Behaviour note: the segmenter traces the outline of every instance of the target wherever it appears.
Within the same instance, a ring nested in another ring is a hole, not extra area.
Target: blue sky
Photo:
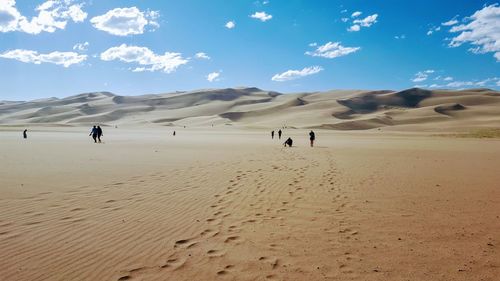
[[[334,89],[391,89],[396,90],[417,86],[429,88],[500,88],[500,7],[497,2],[461,0],[450,1],[350,0],[336,1],[291,0],[229,1],[225,0],[199,1],[190,0],[178,1],[100,1],[56,0],[26,1],[0,0],[0,100],[24,100],[48,97],[62,97],[85,92],[106,91],[124,95],[134,95],[198,89],[249,86],[284,92],[318,91]]]

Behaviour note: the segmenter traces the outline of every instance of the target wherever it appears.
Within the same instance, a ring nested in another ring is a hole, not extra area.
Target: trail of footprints
[[[211,216],[206,219],[206,227],[198,236],[177,240],[173,246],[173,255],[164,264],[145,267],[140,270],[124,272],[122,278],[131,279],[152,270],[180,270],[185,263],[192,259],[198,262],[206,257],[208,261],[224,257],[234,247],[246,241],[245,232],[246,228],[256,224],[270,222],[284,225],[283,213],[295,210],[300,202],[304,200],[308,188],[319,188],[331,194],[331,207],[339,219],[323,230],[343,240],[348,240],[356,236],[359,232],[349,227],[347,216],[343,216],[344,212],[347,207],[348,198],[340,191],[336,181],[338,172],[331,154],[327,158],[327,169],[319,167],[326,164],[315,160],[309,160],[308,165],[300,167],[290,168],[289,163],[297,158],[302,163],[305,159],[299,155],[292,155],[285,156],[282,165],[268,165],[262,160],[259,164],[263,167],[250,170],[237,170],[234,177],[228,181],[222,191],[213,195],[214,200],[210,207],[213,211]],[[350,263],[358,258],[355,254],[347,251],[341,254],[342,258],[339,263],[339,270],[346,274],[352,273]],[[283,263],[283,258],[277,257],[260,256],[257,261],[266,264],[271,271],[278,269]],[[239,268],[231,263],[219,268],[214,268],[214,274],[221,277],[230,275]],[[308,173],[316,169],[321,170],[321,180],[313,180],[319,186],[311,186],[304,182]],[[243,202],[248,204],[245,218],[233,218],[231,210],[242,207]],[[267,246],[279,255],[281,245],[271,244]],[[278,273],[269,273],[264,276],[268,279],[280,278]],[[283,173],[283,177],[265,177],[270,173]],[[271,194],[278,191],[279,196],[270,198]],[[318,196],[324,196],[325,192],[317,192]],[[176,260],[177,265],[169,265]],[[238,162],[230,165],[237,167]],[[277,198],[281,200],[271,200]]]

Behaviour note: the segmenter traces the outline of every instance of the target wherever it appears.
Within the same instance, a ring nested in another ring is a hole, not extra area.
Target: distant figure
[[[315,137],[315,133],[311,130],[309,134],[310,138],[310,145],[312,148],[314,143]]]
[[[274,129],[271,133],[271,136],[273,140],[274,138],[274,132],[275,134]]]
[[[291,146],[292,148],[293,140],[289,137],[284,143],[285,148],[287,144],[290,148]]]
[[[26,128],[23,132],[23,138],[26,139],[27,139],[27,130]]]
[[[100,144],[101,140],[101,136],[103,136],[103,132],[100,126],[97,126],[97,135],[98,141]]]
[[[281,129],[278,131],[278,136],[280,140],[281,138],[282,133]]]
[[[97,143],[97,134],[98,136],[97,128],[98,127],[94,126],[93,127],[90,134],[89,135],[90,137],[91,135],[95,143]]]
[[[173,136],[176,136],[176,131],[173,131]]]

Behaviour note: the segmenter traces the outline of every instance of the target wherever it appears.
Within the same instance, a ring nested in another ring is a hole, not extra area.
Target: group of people
[[[310,146],[313,147],[315,139],[315,134],[312,130],[309,132]],[[283,144],[286,148],[287,144],[291,148],[293,144],[293,140],[290,138],[292,137],[288,137],[286,141]],[[280,128],[278,131],[278,137],[280,140],[282,135],[282,131]],[[271,131],[271,135],[272,139],[274,139],[275,131]]]
[[[93,136],[92,137],[95,143],[99,142],[100,144],[101,142],[101,137],[103,136],[103,132],[100,126],[93,126],[93,127],[89,136]]]

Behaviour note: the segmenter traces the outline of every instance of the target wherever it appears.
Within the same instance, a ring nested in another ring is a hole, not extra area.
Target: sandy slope
[[[284,149],[279,141],[270,139],[269,132],[231,129],[179,129],[177,137],[172,137],[170,128],[105,129],[105,144],[90,144],[85,128],[40,128],[26,141],[20,140],[18,132],[3,131],[0,155],[4,165],[0,171],[0,275],[2,280],[495,280],[500,272],[500,207],[499,173],[500,141],[494,140],[456,139],[409,134],[365,133],[343,133],[318,130],[317,146],[311,149],[307,143],[307,130],[286,130],[285,136],[292,135],[297,147]]]
[[[61,99],[52,98],[26,102],[10,102],[0,103],[0,125],[27,125],[53,124],[77,126],[95,124],[127,126],[150,124],[170,126],[210,127],[214,125],[229,125],[256,128],[266,128],[286,125],[297,128],[316,128],[346,130],[364,130],[384,127],[393,130],[443,130],[444,126],[450,131],[458,131],[481,127],[497,127],[500,120],[500,92],[486,89],[477,89],[458,91],[432,91],[415,88],[398,92],[392,91],[332,91],[320,93],[308,93],[282,94],[254,88],[230,88],[226,89],[213,89],[155,95],[131,96],[120,96],[105,92],[82,94]]]

